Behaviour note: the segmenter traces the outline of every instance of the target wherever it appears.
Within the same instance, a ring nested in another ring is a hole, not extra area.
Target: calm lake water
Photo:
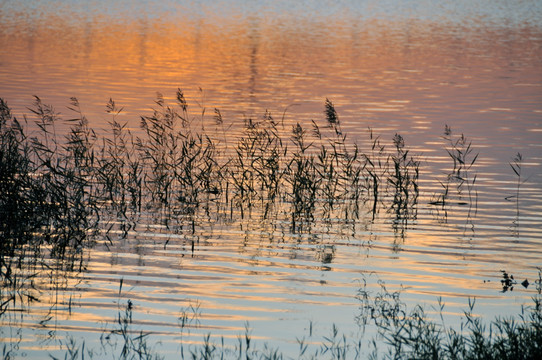
[[[282,121],[287,132],[297,122],[310,127],[312,119],[323,125],[325,98],[332,100],[349,141],[358,143],[363,151],[370,151],[369,126],[389,149],[395,133],[401,133],[410,152],[421,160],[417,217],[399,230],[392,215],[383,207],[373,221],[368,207],[358,221],[346,224],[316,221],[311,232],[293,233],[287,223],[252,217],[233,221],[203,220],[193,235],[163,226],[149,215],[125,238],[114,238],[111,245],[102,237],[90,252],[82,272],[55,275],[43,270],[34,280],[36,302],[16,305],[0,317],[0,340],[19,357],[40,359],[48,352],[62,358],[67,335],[98,349],[104,329],[112,329],[120,308],[130,299],[134,306],[134,328],[150,333],[149,340],[166,358],[177,358],[181,334],[178,318],[190,305],[200,307],[199,323],[184,333],[184,341],[200,343],[204,333],[234,343],[249,322],[253,338],[295,357],[299,347],[295,339],[307,336],[312,321],[315,341],[329,334],[334,323],[345,335],[359,334],[360,303],[355,297],[364,278],[370,291],[377,293],[380,279],[392,290],[404,287],[402,297],[409,305],[424,304],[430,309],[442,297],[449,323],[455,324],[470,298],[476,298],[475,312],[489,320],[499,315],[514,315],[537,292],[533,285],[503,292],[501,269],[533,284],[542,265],[542,3],[538,1],[300,1],[190,1],[64,1],[0,1],[0,95],[20,119],[25,113],[32,128],[31,105],[35,94],[68,119],[72,114],[67,108],[71,96],[77,97],[92,127],[102,134],[111,120],[104,107],[111,97],[123,110],[119,118],[137,133],[141,116],[151,113],[158,92],[173,103],[177,87],[184,91],[192,114],[209,128],[213,128],[214,109],[218,107],[228,128],[227,142],[234,146],[246,118],[261,118],[266,110]],[[476,174],[474,206],[452,205],[445,212],[431,203],[452,167],[442,136],[446,125],[472,142],[473,154],[479,154],[470,174]],[[519,152],[523,158],[519,203],[515,201],[518,180],[509,164]],[[368,329],[367,344],[373,334]]]

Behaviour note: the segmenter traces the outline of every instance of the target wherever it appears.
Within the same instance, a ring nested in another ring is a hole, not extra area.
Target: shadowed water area
[[[475,297],[474,312],[486,320],[515,315],[539,292],[542,252],[542,5],[536,1],[412,1],[324,1],[288,2],[198,1],[180,5],[173,1],[0,1],[0,87],[3,151],[14,138],[23,157],[9,183],[7,169],[2,176],[2,200],[2,290],[0,297],[0,351],[14,358],[62,357],[76,347],[88,358],[122,353],[123,331],[114,330],[129,322],[133,336],[144,333],[148,347],[165,358],[189,357],[209,332],[215,343],[237,351],[249,326],[253,346],[268,345],[293,358],[300,357],[300,340],[315,346],[316,358],[332,358],[323,346],[336,326],[348,339],[351,358],[356,354],[354,343],[361,338],[362,359],[373,351],[372,338],[383,348],[385,342],[369,324],[365,295],[382,292],[381,282],[410,306],[423,303],[435,318],[441,297],[447,324],[460,326],[460,316]],[[25,132],[10,138],[7,129],[17,129],[16,118]],[[13,186],[23,179],[17,189],[28,193],[15,201]]]

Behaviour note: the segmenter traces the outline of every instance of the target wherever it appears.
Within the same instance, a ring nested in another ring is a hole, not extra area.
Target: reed
[[[339,118],[333,103],[328,99],[325,100],[325,109],[324,113],[328,126],[333,132],[334,137],[330,138],[327,142],[321,145],[320,151],[317,156],[317,161],[316,165],[322,182],[320,191],[323,202],[323,209],[325,216],[329,216],[332,211],[335,204],[340,198],[342,170],[341,166],[344,159],[347,155],[345,145],[346,136],[342,134]],[[318,133],[320,134],[320,130],[316,129]]]
[[[451,171],[448,175],[447,181],[454,184],[459,196],[459,201],[465,200],[464,190],[466,187],[468,202],[469,206],[473,206],[473,202],[475,202],[476,194],[474,187],[476,180],[476,174],[472,177],[470,176],[470,172],[477,159],[479,154],[473,154],[472,142],[468,141],[464,134],[454,137],[451,127],[446,124],[443,138],[448,144],[446,150],[453,163],[453,167]]]
[[[122,108],[119,108],[111,98],[106,106],[106,112],[111,115],[110,126],[108,137],[103,137],[103,143],[98,160],[97,172],[98,182],[101,186],[103,200],[116,214],[120,218],[127,219],[130,213],[141,212],[142,194],[142,183],[143,169],[136,150],[135,144],[135,140],[132,134],[127,128],[127,123],[121,123],[117,121],[117,116],[122,112]]]
[[[409,308],[401,299],[402,289],[390,291],[384,282],[378,281],[379,289],[375,294],[367,288],[367,281],[363,279],[357,295],[360,312],[356,319],[361,328],[374,327],[377,333],[373,338],[364,338],[364,330],[357,334],[344,334],[334,323],[326,335],[316,335],[312,322],[303,337],[295,339],[299,347],[298,359],[408,359],[466,360],[471,359],[509,359],[530,360],[539,359],[542,354],[542,278],[539,272],[536,282],[538,293],[533,297],[531,306],[522,307],[518,315],[511,317],[497,317],[489,323],[474,313],[476,299],[469,299],[467,308],[460,317],[460,325],[453,327],[445,324],[445,304],[440,297],[430,316],[421,303]],[[113,321],[114,329],[104,330],[101,336],[101,349],[90,349],[85,343],[69,337],[62,343],[65,347],[64,359],[83,359],[104,358],[127,359],[161,359],[159,344],[151,344],[151,333],[134,329],[134,305],[129,299]],[[180,359],[292,359],[271,345],[253,340],[251,328],[247,321],[243,333],[239,334],[236,342],[225,343],[223,336],[216,343],[210,333],[204,335],[201,342],[186,344],[181,339],[188,352],[185,357],[183,350],[178,354]],[[197,322],[200,315],[199,305],[186,307],[181,313],[180,320],[183,325],[180,331]],[[51,355],[52,359],[61,359]]]
[[[9,266],[5,263],[8,257],[15,255],[16,251],[22,250],[23,245],[36,240],[32,235],[35,230],[40,228],[42,221],[33,201],[33,197],[39,204],[39,198],[34,198],[31,193],[36,190],[34,186],[35,182],[31,175],[34,171],[34,165],[31,160],[31,150],[22,126],[12,114],[6,102],[0,98],[0,194],[3,194],[0,198],[0,238],[1,246],[0,267],[3,277],[9,275]]]
[[[85,251],[101,240],[115,241],[113,233],[125,238],[137,226],[155,224],[155,214],[160,217],[163,232],[187,232],[184,241],[194,249],[200,223],[230,220],[241,227],[257,218],[271,227],[285,223],[293,233],[312,233],[314,224],[323,220],[330,224],[355,222],[365,211],[374,222],[382,208],[391,213],[394,228],[404,232],[408,221],[417,219],[420,160],[409,151],[402,136],[396,133],[390,151],[370,128],[368,143],[361,147],[346,136],[334,104],[327,98],[324,107],[324,125],[296,123],[288,130],[267,111],[260,119],[245,119],[241,136],[228,145],[222,113],[215,109],[214,120],[222,134],[207,133],[204,126],[205,107],[194,117],[180,88],[171,106],[159,94],[151,115],[140,117],[141,133],[136,137],[119,118],[122,111],[111,98],[106,106],[110,127],[101,139],[91,128],[76,98],[71,99],[69,107],[73,117],[63,121],[55,110],[36,97],[30,110],[35,120],[36,131],[27,134],[28,118],[21,123],[13,116],[7,104],[0,98],[0,276],[0,316],[8,312],[10,306],[35,300],[32,281],[37,271],[31,265],[48,269],[82,271]],[[357,296],[362,303],[359,324],[376,326],[390,348],[383,358],[470,358],[476,354],[525,358],[538,355],[541,329],[540,300],[536,297],[533,308],[517,321],[498,319],[488,326],[499,335],[488,337],[487,328],[472,315],[472,307],[465,314],[464,333],[429,319],[421,306],[409,311],[397,292],[390,293],[382,282],[381,293],[374,297],[362,291]],[[444,136],[446,151],[452,163],[441,192],[431,204],[444,208],[453,203],[476,209],[475,166],[478,156],[464,134],[456,137],[446,125]],[[280,351],[254,341],[248,324],[234,347],[215,342],[209,333],[200,345],[188,345],[183,338],[199,321],[199,305],[191,306],[179,315],[182,357],[213,358],[278,359],[283,357]],[[133,330],[133,304],[128,302],[115,321],[115,329],[103,334],[103,345],[118,358],[159,358],[158,353],[149,344],[149,333]],[[343,335],[334,325],[329,335],[315,341],[312,331],[298,339],[300,358],[330,358],[361,357],[361,340]],[[66,358],[91,358],[93,354],[85,346],[68,339]],[[519,200],[522,177],[522,157],[519,153],[509,165],[517,177],[516,212],[519,219]],[[324,265],[333,261],[336,249],[333,244],[319,243],[316,256]],[[11,356],[4,346],[4,357]]]
[[[292,129],[292,134],[291,138],[294,148],[291,157],[291,159],[287,165],[287,173],[286,180],[291,190],[287,198],[291,205],[291,229],[293,232],[304,231],[308,231],[314,218],[319,186],[322,181],[316,169],[314,155],[307,152],[313,143],[306,143],[306,131],[298,122]]]
[[[220,164],[216,157],[216,142],[206,135],[195,132],[190,128],[190,120],[188,112],[188,106],[180,89],[177,93],[178,105],[182,112],[168,105],[160,95],[156,102],[158,109],[153,110],[153,115],[141,117],[141,128],[147,137],[138,137],[135,144],[137,151],[143,160],[143,178],[141,182],[144,194],[150,198],[146,209],[157,207],[163,211],[167,221],[172,213],[186,216],[191,228],[195,230],[196,215],[199,206],[203,204],[208,211],[209,200],[223,193],[223,184],[226,177],[224,165]],[[180,121],[181,129],[177,128]]]
[[[268,111],[261,120],[245,119],[245,129],[243,135],[238,141],[236,149],[236,156],[231,164],[229,173],[233,183],[234,194],[232,200],[232,205],[238,206],[242,219],[245,215],[244,207],[250,210],[259,202],[264,209],[264,218],[268,217],[280,195],[280,186],[285,172],[283,163],[288,147],[282,142],[276,122]]]
[[[93,227],[88,216],[96,209],[91,199],[92,185],[88,178],[87,165],[91,165],[93,160],[92,151],[92,133],[84,117],[67,120],[73,124],[63,143],[56,133],[56,126],[60,120],[53,108],[42,103],[40,99],[36,96],[34,106],[31,110],[37,117],[36,124],[41,131],[30,139],[33,153],[33,162],[36,167],[35,172],[38,176],[35,185],[41,195],[40,204],[45,218],[41,235],[47,244],[52,246],[52,256],[60,258],[78,254],[85,246],[85,241],[90,240],[87,236],[87,231]],[[77,105],[74,99],[72,104]]]
[[[310,130],[298,123],[293,126],[289,137],[284,135],[284,118],[278,123],[268,111],[259,120],[245,119],[243,131],[234,148],[234,157],[224,156],[227,147],[222,114],[216,108],[213,119],[216,125],[222,127],[223,141],[204,131],[205,108],[200,103],[201,113],[194,118],[182,91],[178,89],[174,105],[169,105],[162,95],[158,94],[152,114],[140,118],[141,135],[135,137],[119,119],[122,110],[111,98],[106,106],[110,128],[101,139],[90,128],[77,100],[72,97],[69,109],[77,115],[72,119],[62,122],[53,108],[46,105],[37,97],[31,111],[36,118],[37,133],[27,137],[19,122],[12,118],[8,106],[2,101],[4,170],[5,204],[32,205],[20,211],[28,218],[25,224],[39,231],[20,230],[19,238],[28,233],[38,234],[32,241],[53,245],[55,256],[62,257],[67,249],[81,250],[92,245],[93,237],[100,231],[111,245],[114,232],[123,238],[142,221],[141,214],[157,214],[167,230],[175,221],[177,228],[190,230],[193,235],[198,225],[212,214],[217,219],[229,212],[229,217],[251,218],[253,213],[268,221],[277,221],[286,216],[293,231],[311,231],[312,223],[320,219],[336,219],[346,223],[358,220],[364,210],[374,221],[381,206],[394,214],[393,226],[404,228],[408,220],[415,219],[419,192],[418,182],[420,161],[411,155],[400,134],[393,138],[394,151],[389,153],[379,138],[369,128],[369,152],[362,153],[357,143],[348,141],[334,104],[326,98],[324,113],[325,127],[313,122]],[[445,191],[434,204],[447,204],[452,185],[457,191],[458,199],[475,208],[475,175],[472,179],[470,173],[478,155],[472,157],[472,146],[463,135],[455,137],[447,126],[444,137],[453,166],[445,184]],[[57,123],[69,127],[65,138],[57,136]],[[18,221],[6,215],[3,227]],[[18,201],[16,196],[32,198],[28,201]],[[201,130],[194,127],[194,120],[201,122]]]
[[[504,199],[510,201],[515,200],[516,210],[516,217],[513,223],[513,229],[516,236],[519,236],[519,228],[520,206],[520,188],[524,181],[522,178],[522,168],[523,158],[521,153],[517,153],[512,162],[509,163],[510,166],[514,173],[517,178],[516,185],[516,191],[515,195],[509,196]]]
[[[386,154],[385,146],[381,144],[379,136],[375,136],[371,128],[369,128],[369,136],[371,143],[371,152],[363,155],[366,163],[365,168],[367,172],[366,188],[367,188],[369,197],[372,201],[372,206],[370,211],[372,215],[372,220],[374,221],[378,213],[378,204],[382,202],[382,199],[380,195],[380,187],[382,182],[387,176],[389,162],[389,158]]]
[[[447,176],[445,181],[438,181],[442,187],[442,193],[434,195],[428,204],[435,206],[440,206],[443,213],[442,222],[446,222],[448,211],[450,205],[468,206],[468,210],[466,223],[474,229],[473,218],[477,214],[478,200],[477,191],[475,186],[477,177],[476,173],[472,176],[472,169],[478,157],[478,153],[474,154],[472,144],[464,135],[454,136],[450,127],[445,125],[444,135],[441,137],[446,141],[445,149],[449,157],[452,161],[452,167]]]
[[[38,134],[30,137],[25,134],[21,125],[11,114],[6,104],[2,101],[1,135],[2,139],[2,178],[1,183],[5,188],[2,197],[2,233],[3,241],[7,246],[2,249],[10,249],[11,253],[30,244],[35,251],[43,245],[50,245],[53,256],[62,259],[80,254],[80,250],[90,245],[88,231],[96,226],[90,217],[97,210],[93,200],[92,166],[94,157],[92,149],[94,138],[85,117],[67,120],[74,125],[62,144],[56,134],[55,126],[58,119],[53,108],[45,105],[36,96],[34,106],[31,110],[37,117]],[[25,254],[20,254],[23,259]],[[73,104],[77,104],[73,98]]]
[[[393,168],[388,178],[388,184],[391,185],[393,196],[393,201],[389,210],[395,214],[394,229],[399,230],[402,237],[405,228],[409,220],[415,220],[417,215],[417,205],[419,193],[418,181],[420,161],[413,158],[405,148],[404,139],[400,134],[395,134],[393,141],[396,151],[391,157]]]

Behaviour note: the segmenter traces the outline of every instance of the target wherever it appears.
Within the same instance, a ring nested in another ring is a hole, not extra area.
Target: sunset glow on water
[[[479,315],[490,320],[528,303],[536,292],[535,285],[502,292],[502,270],[534,285],[542,265],[542,7],[538,1],[509,2],[459,1],[448,4],[444,1],[309,1],[294,5],[289,2],[198,1],[180,5],[173,1],[89,1],[1,1],[0,11],[0,96],[31,132],[37,130],[31,110],[35,94],[67,120],[77,115],[67,107],[75,96],[89,124],[99,135],[107,135],[112,116],[105,111],[110,98],[122,109],[116,119],[139,136],[141,116],[152,114],[160,98],[174,106],[177,88],[185,94],[193,128],[218,140],[220,160],[233,157],[247,119],[261,119],[269,110],[285,143],[292,140],[292,127],[298,123],[311,130],[313,121],[324,129],[326,98],[333,102],[348,144],[357,143],[362,153],[371,153],[370,128],[391,153],[395,133],[401,134],[410,155],[419,158],[419,194],[415,218],[402,228],[383,200],[374,219],[370,204],[362,206],[361,216],[350,223],[316,216],[310,232],[291,231],[289,201],[281,202],[274,219],[265,219],[256,205],[249,216],[239,216],[239,209],[223,213],[199,214],[194,232],[178,217],[166,224],[160,222],[158,212],[146,209],[125,236],[117,229],[108,238],[99,234],[95,246],[86,253],[83,270],[53,275],[42,269],[34,280],[36,301],[18,305],[0,315],[0,341],[13,349],[15,357],[42,358],[44,349],[62,359],[65,349],[58,345],[68,336],[85,340],[87,348],[100,347],[100,335],[113,328],[120,309],[129,298],[134,306],[134,328],[149,333],[150,341],[165,358],[177,358],[181,344],[200,344],[205,333],[234,344],[249,322],[255,342],[267,343],[292,357],[297,356],[300,339],[314,326],[315,337],[329,335],[333,324],[352,337],[363,331],[355,320],[361,308],[356,295],[363,281],[376,294],[379,279],[393,290],[404,287],[402,298],[409,304],[435,305],[441,296],[452,325],[474,297]],[[452,166],[443,135],[447,124],[456,136],[464,133],[478,156],[472,169],[476,202],[452,205],[444,211],[434,204]],[[179,314],[196,303],[202,314],[189,332],[179,327]],[[523,156],[520,198],[516,203],[517,179],[510,164],[519,152]],[[219,109],[224,123],[218,126],[215,109]],[[376,332],[367,329],[367,343]],[[62,124],[58,134],[68,133]]]

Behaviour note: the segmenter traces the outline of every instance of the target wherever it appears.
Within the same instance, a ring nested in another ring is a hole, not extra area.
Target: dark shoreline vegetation
[[[111,99],[105,108],[110,117],[110,128],[105,136],[99,136],[90,126],[76,99],[72,97],[69,108],[75,117],[63,121],[52,107],[45,104],[37,96],[30,111],[36,119],[33,132],[27,131],[29,119],[17,120],[4,100],[0,99],[0,274],[2,283],[0,295],[0,319],[6,312],[38,300],[32,291],[34,278],[39,271],[83,272],[88,251],[97,244],[111,246],[131,233],[151,224],[159,224],[169,232],[185,235],[186,245],[193,253],[198,234],[205,231],[208,224],[253,220],[268,222],[291,233],[310,234],[317,223],[329,226],[355,224],[361,217],[373,222],[378,213],[385,213],[395,234],[401,239],[410,223],[416,221],[420,195],[419,180],[420,157],[410,153],[401,135],[397,134],[387,146],[369,128],[367,142],[361,145],[350,141],[342,130],[338,115],[331,101],[325,101],[325,124],[284,126],[284,114],[279,121],[268,112],[260,119],[245,118],[243,130],[237,139],[228,139],[228,128],[219,110],[215,109],[213,119],[214,131],[206,131],[203,125],[204,108],[197,117],[191,114],[182,91],[178,90],[175,104],[170,105],[159,95],[152,115],[142,116],[138,134],[132,133],[118,118],[122,110]],[[407,312],[397,293],[391,294],[384,290],[373,298],[366,292],[358,294],[364,310],[372,310],[361,317],[373,322],[389,346],[390,354],[375,353],[374,358],[424,358],[441,359],[499,358],[530,359],[541,358],[542,330],[540,296],[535,298],[533,307],[520,314],[520,321],[498,319],[490,326],[494,333],[469,312],[465,313],[465,328],[454,330],[428,320],[421,306]],[[445,150],[451,160],[449,174],[440,181],[442,191],[432,195],[428,205],[444,222],[450,204],[468,208],[467,224],[477,211],[476,175],[473,168],[478,156],[465,136],[456,134],[446,125],[443,137]],[[279,350],[253,348],[248,331],[235,350],[222,350],[207,337],[201,347],[191,346],[186,358],[282,358]],[[123,338],[124,345],[117,357],[125,359],[160,358],[147,344],[145,333],[135,334],[130,330],[132,303],[128,302],[116,321],[120,328],[109,334]],[[325,337],[312,355],[300,339],[300,358],[355,358],[359,351],[334,326],[331,337]],[[90,358],[92,354],[75,340],[67,345],[66,358]],[[522,156],[518,154],[511,166],[517,177],[516,207],[518,220]],[[10,358],[10,350],[4,346],[4,358]]]

